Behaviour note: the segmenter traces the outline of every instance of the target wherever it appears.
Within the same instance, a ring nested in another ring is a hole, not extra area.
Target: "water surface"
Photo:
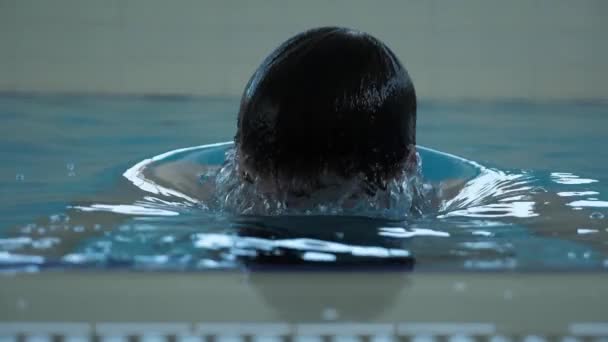
[[[190,270],[268,267],[304,267],[323,268],[362,267],[425,270],[556,270],[567,271],[608,269],[608,214],[606,146],[607,105],[594,103],[422,103],[419,110],[418,143],[481,163],[485,170],[434,214],[403,220],[392,220],[314,215],[291,217],[226,217],[174,196],[158,196],[137,188],[122,175],[128,169],[144,159],[179,148],[231,140],[235,130],[237,99],[173,97],[0,96],[0,228],[0,263],[4,269],[38,270],[50,267],[77,267]]]

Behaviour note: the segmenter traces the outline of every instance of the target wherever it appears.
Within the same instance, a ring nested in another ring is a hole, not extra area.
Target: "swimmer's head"
[[[391,50],[379,40],[365,33],[344,28],[326,27],[300,33],[282,44],[263,61],[247,84],[240,107],[236,137],[237,154],[243,177],[250,180],[261,179],[295,192],[305,192],[323,187],[324,180],[329,178],[346,179],[361,177],[371,185],[383,188],[387,182],[412,169],[416,163],[415,151],[416,135],[416,99],[414,87],[405,69]]]

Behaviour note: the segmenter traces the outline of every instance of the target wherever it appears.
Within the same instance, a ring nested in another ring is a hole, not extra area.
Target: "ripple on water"
[[[390,265],[409,270],[471,270],[475,271],[545,269],[605,269],[608,265],[603,221],[608,202],[604,201],[595,180],[565,172],[541,173],[501,170],[482,168],[478,176],[466,180],[462,188],[449,198],[437,197],[435,207],[421,206],[425,211],[412,215],[404,213],[415,199],[408,191],[401,191],[392,210],[402,210],[396,219],[393,211],[376,211],[374,217],[352,216],[379,209],[363,202],[361,212],[342,212],[340,208],[324,204],[311,210],[289,211],[278,216],[238,215],[217,204],[205,203],[166,184],[161,185],[136,172],[125,173],[125,177],[140,185],[141,195],[133,201],[125,202],[114,200],[73,204],[66,211],[16,229],[13,235],[0,238],[0,266],[4,269],[37,269],[41,267],[123,267],[148,270],[164,269],[197,270],[249,267],[295,267],[301,265],[319,267],[380,267]],[[259,196],[246,191],[235,192],[219,192],[243,208],[262,203],[262,210],[283,207],[261,202]],[[420,177],[414,185],[428,196],[438,193],[436,184],[423,183]],[[234,185],[234,174],[211,173],[204,176],[205,183],[221,176],[229,187]],[[598,243],[588,244],[583,236],[597,236]],[[466,285],[456,283],[453,290],[464,292]],[[197,149],[182,149],[183,159]],[[147,160],[157,162],[163,160],[163,155]],[[144,168],[143,161],[130,170]],[[505,299],[513,298],[512,292],[505,292]]]

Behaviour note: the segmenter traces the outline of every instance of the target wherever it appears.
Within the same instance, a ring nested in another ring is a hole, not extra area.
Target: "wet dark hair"
[[[300,33],[282,44],[265,59],[248,82],[241,101],[235,140],[239,162],[247,180],[257,177],[274,180],[279,184],[287,182],[309,184],[308,188],[322,187],[322,175],[333,175],[348,179],[360,175],[371,184],[382,187],[409,166],[415,151],[416,135],[416,94],[408,73],[391,50],[379,40],[366,33],[340,27],[323,27]]]

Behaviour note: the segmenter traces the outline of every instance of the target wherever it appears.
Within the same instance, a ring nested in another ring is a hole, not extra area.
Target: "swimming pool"
[[[496,171],[490,179],[480,180],[460,202],[482,198],[487,202],[463,205],[445,211],[440,219],[430,218],[399,225],[390,222],[365,230],[368,221],[329,222],[315,217],[297,223],[320,241],[337,226],[350,246],[365,240],[399,246],[414,256],[416,265],[400,263],[398,270],[415,270],[409,278],[393,271],[378,274],[377,263],[363,263],[348,276],[339,269],[318,273],[289,273],[289,279],[302,295],[295,300],[272,285],[284,273],[254,274],[250,280],[240,262],[221,248],[221,239],[234,233],[225,221],[190,210],[177,216],[162,216],[145,213],[105,213],[72,217],[65,208],[76,205],[128,205],[144,199],[145,194],[134,192],[123,172],[142,160],[178,148],[232,140],[238,102],[231,98],[2,95],[0,99],[0,237],[0,259],[6,274],[36,273],[32,276],[2,277],[3,319],[48,320],[53,316],[45,309],[61,304],[49,298],[72,286],[81,288],[73,298],[62,297],[65,303],[76,305],[59,320],[78,320],[77,298],[91,298],[85,321],[113,320],[109,312],[96,309],[111,292],[115,295],[137,288],[158,312],[164,305],[153,296],[168,287],[176,312],[173,319],[191,322],[215,317],[215,321],[255,320],[255,313],[230,316],[240,304],[258,300],[251,307],[277,310],[261,320],[328,321],[378,319],[387,323],[399,320],[477,321],[492,309],[490,304],[535,308],[530,298],[545,306],[540,312],[555,310],[549,303],[559,299],[571,304],[572,316],[544,316],[549,327],[568,327],[573,322],[606,320],[604,275],[608,267],[608,188],[607,142],[608,105],[601,103],[453,102],[420,104],[418,138],[420,144],[472,160]],[[198,311],[175,292],[183,286],[184,296],[194,296],[200,284],[202,300],[218,295],[225,300],[208,311]],[[488,316],[488,320],[508,322],[507,327],[526,327],[522,320],[508,314]],[[305,309],[313,293],[326,293],[327,305]],[[449,311],[450,303],[461,307],[474,302],[471,317],[456,317],[458,310]],[[21,302],[40,290],[38,310]],[[56,273],[62,259],[81,272]],[[142,320],[171,320],[171,315],[141,314]],[[314,289],[299,289],[297,284],[311,278],[320,286]],[[416,297],[415,310],[406,315],[406,296]],[[370,277],[386,284],[386,289],[371,289]],[[118,320],[137,320],[135,311],[116,316]],[[365,305],[349,307],[352,297],[362,297]],[[117,287],[102,290],[92,278]],[[174,272],[168,273],[119,273],[126,270]],[[240,292],[243,296],[238,304],[228,299]],[[167,203],[157,203],[156,210],[167,210]],[[198,276],[181,271],[210,271]],[[219,315],[221,304],[232,310]],[[290,318],[290,308],[303,313]],[[207,281],[222,289],[209,290]],[[357,290],[352,283],[369,284]],[[268,304],[263,304],[253,293],[258,293]],[[136,282],[149,280],[149,288]],[[350,295],[340,295],[340,286]],[[94,256],[83,264],[83,256]]]

